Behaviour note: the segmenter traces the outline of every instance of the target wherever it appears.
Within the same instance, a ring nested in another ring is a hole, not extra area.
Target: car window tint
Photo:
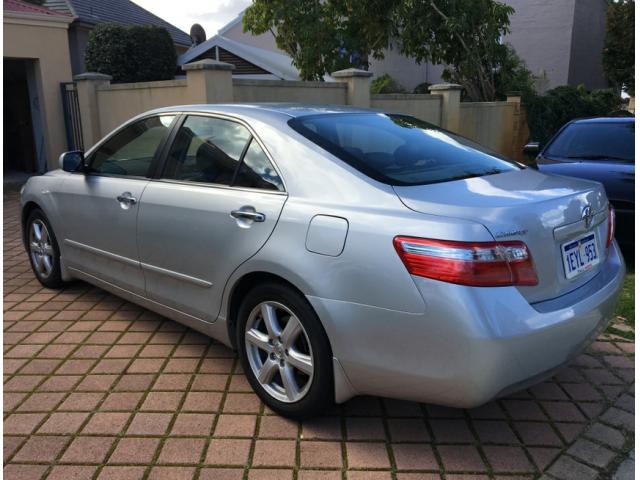
[[[242,154],[251,136],[248,130],[243,126],[235,122],[211,117],[197,116],[188,116],[178,132],[169,154],[163,177],[177,180],[230,185],[232,181]]]
[[[522,168],[513,162],[469,140],[409,116],[369,113],[357,114],[327,114],[296,118],[289,121],[291,127],[335,156],[374,179],[392,185],[421,185],[501,173]]]
[[[616,123],[594,122],[592,123],[575,123],[567,125],[546,149],[545,154],[557,157],[591,160],[635,162],[634,146],[635,128],[635,122],[622,122]]]
[[[90,160],[90,172],[98,173],[146,177],[155,154],[176,115],[163,115],[144,119],[126,127],[108,140],[97,149]]]
[[[237,186],[270,190],[285,191],[282,182],[275,169],[262,149],[256,140],[253,138],[246,152],[233,185]]]

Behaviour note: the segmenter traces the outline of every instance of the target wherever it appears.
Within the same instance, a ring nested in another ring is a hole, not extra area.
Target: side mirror
[[[67,172],[75,172],[80,171],[84,169],[84,153],[81,151],[71,151],[61,154],[59,160],[59,165],[61,169]]]
[[[539,153],[540,149],[540,143],[538,142],[528,142],[523,148],[523,152],[526,154],[532,155],[536,155]]]

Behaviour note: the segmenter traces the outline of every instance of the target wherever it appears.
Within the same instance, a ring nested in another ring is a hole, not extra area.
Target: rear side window
[[[605,160],[631,162],[635,161],[634,145],[635,129],[635,122],[603,123],[592,122],[594,123],[574,123],[567,126],[553,141],[546,149],[545,154],[556,157],[571,158],[589,160]]]
[[[184,122],[178,132],[169,154],[163,177],[177,180],[230,185],[240,161],[242,155],[251,138],[250,132],[243,126],[235,122],[211,117],[189,116]]]
[[[292,128],[337,157],[374,179],[392,185],[422,185],[500,173],[520,169],[518,165],[464,138],[409,116],[368,113],[358,114],[327,114],[295,118],[288,122]]]
[[[252,139],[250,144],[244,156],[234,183],[234,186],[284,191],[284,187],[281,180],[265,154],[255,139]]]
[[[213,117],[189,115],[178,131],[170,151],[162,177],[168,179],[270,190],[284,191],[283,184],[275,169],[258,143],[244,125],[233,121]]]

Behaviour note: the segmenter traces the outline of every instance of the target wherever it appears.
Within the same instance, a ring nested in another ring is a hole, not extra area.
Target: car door
[[[64,262],[68,267],[98,278],[140,295],[145,294],[144,277],[139,264],[136,235],[138,208],[138,203],[149,181],[148,177],[163,143],[166,139],[172,122],[177,115],[162,115],[148,117],[126,126],[103,142],[87,156],[87,172],[70,174],[65,180],[58,194],[58,201],[64,217],[61,243]]]
[[[206,321],[213,321],[217,316],[225,283],[235,269],[259,250],[273,231],[287,197],[281,179],[259,140],[254,137],[245,124],[229,119],[203,115],[190,115],[185,117],[167,154],[164,168],[158,178],[151,181],[142,195],[138,220],[138,236],[141,264],[146,281],[147,296],[163,304]]]

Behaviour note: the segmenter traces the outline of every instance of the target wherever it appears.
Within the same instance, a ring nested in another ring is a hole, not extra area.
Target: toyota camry
[[[614,235],[614,215],[601,183],[548,175],[504,158],[460,136],[406,115],[353,108],[284,104],[173,106],[148,112],[126,122],[86,152],[63,153],[59,169],[28,180],[21,195],[24,242],[36,277],[47,288],[60,288],[73,279],[86,281],[221,341],[237,350],[244,371],[257,395],[274,411],[296,419],[317,415],[330,405],[363,393],[459,407],[472,407],[543,380],[582,351],[604,328],[613,311],[625,271]]]

